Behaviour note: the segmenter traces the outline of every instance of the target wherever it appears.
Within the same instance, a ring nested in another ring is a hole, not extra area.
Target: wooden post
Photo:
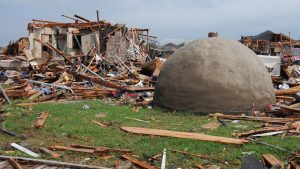
[[[149,37],[149,30],[147,30],[147,50],[149,54],[150,52],[150,43],[149,40],[150,42]]]

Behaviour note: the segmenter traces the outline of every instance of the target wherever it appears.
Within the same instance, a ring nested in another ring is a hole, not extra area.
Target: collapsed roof
[[[256,55],[248,48],[237,41],[218,38],[207,38],[209,39],[198,40],[186,45],[175,52],[165,63],[162,69],[157,82],[154,97],[154,104],[159,106],[182,111],[205,112],[205,113],[214,112],[242,112],[254,110],[263,110],[270,104],[274,103],[275,99],[273,87],[270,77],[265,67]]]

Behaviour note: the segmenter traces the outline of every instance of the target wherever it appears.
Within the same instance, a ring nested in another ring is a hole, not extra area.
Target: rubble
[[[154,87],[154,81],[158,76],[164,60],[151,57],[151,52],[155,47],[155,37],[149,34],[149,29],[129,28],[124,24],[114,24],[104,21],[91,21],[78,15],[74,15],[75,19],[71,17],[67,18],[75,20],[75,23],[66,23],[33,19],[31,23],[28,24],[29,38],[22,38],[16,42],[9,45],[4,49],[4,56],[7,60],[1,59],[0,66],[5,80],[11,80],[15,87],[9,88],[1,93],[7,94],[8,98],[21,99],[32,102],[42,102],[50,100],[58,100],[62,99],[73,100],[93,98],[104,98],[109,96],[120,100],[120,104],[126,104],[128,99],[137,100],[143,105],[148,105],[152,99],[153,94],[144,94],[145,91],[153,93]],[[14,70],[20,72],[12,77],[8,75],[8,70]]]

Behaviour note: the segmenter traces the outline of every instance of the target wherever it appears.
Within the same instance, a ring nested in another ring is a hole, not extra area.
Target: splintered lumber
[[[133,151],[126,149],[118,149],[114,148],[102,147],[97,146],[97,147],[82,145],[74,144],[69,145],[74,148],[78,148],[91,149],[98,153],[110,152],[114,152],[129,153]]]
[[[287,126],[272,127],[268,127],[260,129],[247,131],[248,132],[238,133],[234,133],[233,135],[237,137],[245,137],[255,134],[265,133],[269,132],[278,131],[283,131],[293,129],[293,126],[291,126],[285,125]]]
[[[277,158],[270,154],[263,154],[262,157],[263,160],[265,165],[269,167],[270,168],[276,165],[280,165],[282,167],[279,169],[284,169],[284,164],[283,162],[278,160]]]
[[[24,168],[20,165],[22,164],[20,164],[13,158],[9,158],[8,161],[15,169],[22,169]]]
[[[91,120],[91,122],[95,124],[103,127],[107,127],[108,126],[104,124],[94,120]]]
[[[62,94],[66,92],[64,90],[60,90],[60,91],[52,93],[52,94],[44,96],[45,97],[42,97],[34,99],[34,101],[41,102],[51,99],[57,97]]]
[[[212,160],[218,161],[222,162],[222,161],[213,157],[204,155],[196,154],[187,152],[187,151],[176,150],[174,149],[170,149],[172,152],[179,153],[186,155],[188,155],[201,158]]]
[[[0,156],[0,159],[3,160],[8,160],[9,158],[13,158],[19,161],[23,161],[28,163],[28,162],[36,164],[43,164],[52,166],[61,167],[65,167],[81,169],[110,169],[112,168],[108,168],[96,166],[85,165],[69,163],[56,161],[49,160],[37,159],[28,158],[18,157],[4,156]]]
[[[194,160],[194,165],[195,169],[204,169],[204,167],[199,164],[195,161]]]
[[[276,96],[281,95],[294,95],[298,92],[300,91],[300,84],[299,86],[293,87],[289,89],[281,90],[276,90],[275,93]]]
[[[250,116],[245,116],[231,115],[215,114],[211,114],[208,116],[213,117],[218,117],[224,119],[237,120],[254,121],[259,121],[269,123],[284,123],[298,121],[300,120],[300,118],[280,118],[266,117]]]
[[[285,109],[291,111],[293,111],[300,112],[300,108],[299,108],[288,106],[282,104],[278,105],[281,107],[279,108]]]
[[[68,72],[72,74],[73,74],[73,75],[85,80],[91,81],[98,84],[108,87],[116,89],[123,89],[123,87],[117,84],[112,83],[105,81],[100,78],[97,78],[96,76],[96,78],[88,76],[83,74],[79,74],[75,72]]]
[[[142,162],[129,155],[122,155],[121,157],[132,162],[133,164],[138,165],[138,166],[143,168],[146,169],[155,169],[155,167],[151,166],[144,162]]]
[[[48,114],[50,113],[46,112],[42,112],[38,118],[34,126],[37,128],[42,128],[44,126],[45,122],[48,117]]]
[[[50,150],[54,150],[69,151],[77,152],[86,153],[92,153],[96,152],[92,149],[76,148],[67,147],[63,146],[53,146],[49,147]]]
[[[73,16],[75,17],[82,20],[86,22],[91,22],[91,21],[87,19],[82,17],[83,16],[75,15]]]
[[[37,158],[41,156],[33,152],[32,151],[25,148],[15,143],[11,143],[11,146],[17,149],[18,150],[23,152],[31,156]]]
[[[51,155],[51,157],[56,158],[60,158],[61,156],[61,155],[57,153],[46,148],[40,148],[41,151],[47,154]]]
[[[238,139],[223,137],[218,136],[214,136],[198,133],[194,133],[182,132],[166,130],[154,129],[145,128],[133,127],[121,127],[121,129],[130,133],[140,134],[147,135],[155,135],[159,136],[172,137],[190,139],[205,141],[208,141],[220,143],[231,144],[241,144],[246,143],[249,141],[242,139]]]
[[[131,91],[154,91],[155,89],[155,87],[151,86],[142,87],[134,86],[130,86],[126,87],[126,90]]]

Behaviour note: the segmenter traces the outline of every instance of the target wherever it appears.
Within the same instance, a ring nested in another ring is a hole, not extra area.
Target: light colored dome
[[[165,62],[158,79],[156,86],[154,97],[154,104],[163,107],[177,110],[208,113],[211,112],[240,112],[251,111],[254,104],[254,110],[264,110],[270,104],[275,103],[275,95],[271,79],[265,67],[252,50],[237,41],[219,38],[213,38],[193,41],[178,50]]]

